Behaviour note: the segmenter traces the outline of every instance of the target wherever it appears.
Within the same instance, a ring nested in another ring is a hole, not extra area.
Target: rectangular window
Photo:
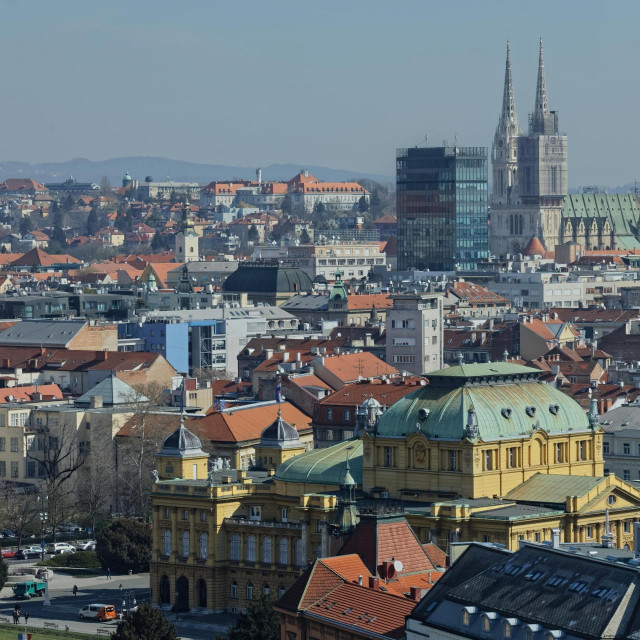
[[[281,510],[281,522],[286,523],[287,521],[287,511],[288,511],[286,507],[282,507]]]
[[[631,477],[631,475],[630,470],[626,469],[624,470],[623,471],[623,480],[626,481],[630,481]]]
[[[586,535],[587,539],[589,539],[593,538],[593,530],[592,526],[587,526],[586,529]]]
[[[18,452],[19,450],[19,439],[16,437],[12,437],[10,442],[11,446],[11,452]]]
[[[556,446],[556,463],[560,464],[564,462],[563,448],[563,444],[561,443],[557,443]]]
[[[608,441],[604,441],[603,444],[603,453],[604,455],[608,455],[610,452],[610,444]]]
[[[449,450],[449,463],[448,470],[451,471],[456,471],[457,469],[457,451],[453,450]]]
[[[630,533],[630,523],[627,521],[626,520],[623,524],[623,529],[624,533]]]
[[[6,462],[4,461],[0,461],[0,477],[6,477]]]
[[[0,437],[0,451],[5,451],[6,446],[5,442],[6,443],[5,437]]]
[[[170,518],[169,517],[169,509],[168,507],[164,507],[163,510],[163,517],[166,519]]]
[[[384,466],[387,467],[393,467],[393,448],[391,447],[385,447],[384,452]]]
[[[200,510],[200,521],[202,522],[206,522],[207,518],[207,514],[206,511],[202,510],[201,512]]]
[[[623,444],[623,454],[626,455],[630,455],[630,443],[626,442],[624,443]]]
[[[484,469],[487,470],[492,470],[492,452],[489,450],[485,450],[484,455]]]
[[[181,513],[182,520],[187,520],[188,518],[188,511],[187,509],[183,509]]]
[[[18,469],[19,469],[17,461],[12,461],[11,464],[11,478],[18,478]]]
[[[261,506],[254,505],[249,507],[249,520],[256,521],[260,521],[261,519]]]
[[[578,446],[578,459],[581,460],[586,460],[586,441],[579,441]]]
[[[510,468],[514,468],[518,466],[517,461],[517,448],[513,447],[511,447],[508,452],[509,458],[509,466]]]
[[[10,426],[18,426],[18,413],[16,412],[11,412],[9,418],[10,416],[10,420],[9,422]]]
[[[27,461],[27,465],[26,474],[28,478],[35,478],[36,476],[36,462],[32,460],[28,460],[30,461]]]

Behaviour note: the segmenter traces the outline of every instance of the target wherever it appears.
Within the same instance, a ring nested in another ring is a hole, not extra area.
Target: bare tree
[[[15,533],[18,540],[18,547],[21,548],[24,535],[29,531],[37,520],[39,512],[39,504],[37,494],[33,491],[28,491],[22,494],[17,494],[13,485],[7,481],[0,484],[0,518],[4,525]]]
[[[76,503],[76,483],[78,471],[84,465],[86,452],[80,445],[75,425],[63,421],[38,428],[37,446],[28,447],[27,458],[36,461],[42,486],[40,492],[44,497],[48,524],[55,536],[58,527],[73,516]]]
[[[202,367],[193,369],[193,377],[197,379],[200,382],[211,382],[217,380],[234,380],[234,375],[226,370],[221,370]]]

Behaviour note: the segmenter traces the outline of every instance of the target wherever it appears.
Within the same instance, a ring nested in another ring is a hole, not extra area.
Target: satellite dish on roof
[[[394,560],[393,565],[396,572],[398,573],[402,571],[403,571],[403,563],[399,560]]]

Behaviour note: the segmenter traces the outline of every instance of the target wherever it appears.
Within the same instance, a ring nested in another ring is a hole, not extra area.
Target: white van
[[[91,604],[83,607],[79,612],[79,617],[81,620],[86,619],[96,619],[102,622],[111,619],[115,619],[116,615],[115,608],[113,605],[99,604]]]
[[[46,552],[50,554],[56,554],[73,552],[77,551],[75,547],[64,542],[59,542],[55,543],[51,543],[46,545]]]

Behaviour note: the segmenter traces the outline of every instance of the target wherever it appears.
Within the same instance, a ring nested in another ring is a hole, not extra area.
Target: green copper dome
[[[274,478],[289,482],[300,482],[325,485],[341,485],[345,479],[345,474],[347,454],[349,454],[350,477],[358,484],[362,484],[362,442],[357,439],[343,441],[327,448],[316,449],[291,458],[287,460],[277,467]]]
[[[429,374],[429,384],[406,396],[390,407],[379,419],[377,435],[405,437],[419,430],[428,437],[455,441],[465,438],[493,441],[528,436],[535,430],[540,429],[550,434],[589,431],[590,425],[588,417],[580,405],[557,389],[539,380],[540,370],[509,363],[498,362],[455,366]]]

